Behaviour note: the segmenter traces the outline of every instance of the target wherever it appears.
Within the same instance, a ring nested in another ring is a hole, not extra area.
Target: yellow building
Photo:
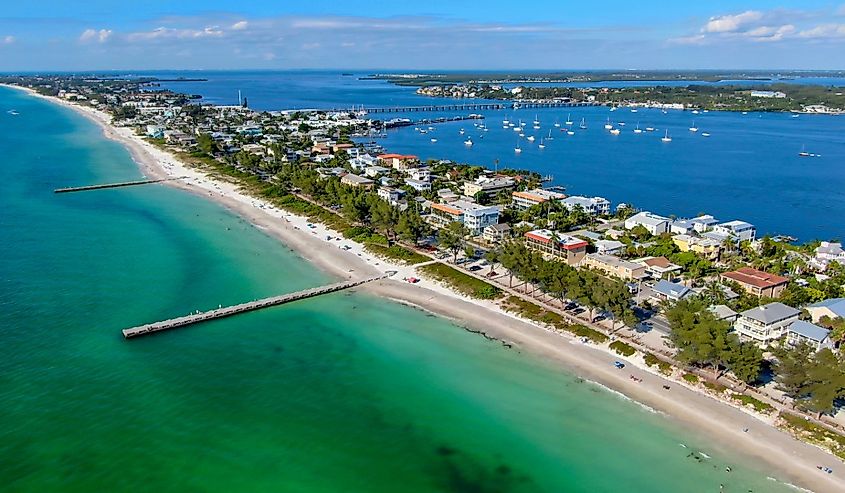
[[[709,238],[703,238],[680,234],[672,237],[674,244],[683,252],[691,251],[701,255],[709,259],[716,259],[720,256],[722,248],[721,244],[716,240]]]

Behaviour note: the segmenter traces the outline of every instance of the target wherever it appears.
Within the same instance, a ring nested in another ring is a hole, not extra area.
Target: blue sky
[[[287,68],[478,69],[564,69],[633,68],[642,69],[749,68],[845,69],[845,1],[800,1],[650,1],[490,0],[484,1],[428,0],[420,1],[332,0],[170,1],[46,0],[31,2],[9,0],[0,13],[0,71],[41,70]]]

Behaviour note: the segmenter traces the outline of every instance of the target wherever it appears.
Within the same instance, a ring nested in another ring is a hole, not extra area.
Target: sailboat
[[[660,139],[664,142],[670,142],[672,141],[671,137],[669,137],[668,133],[668,129],[667,129],[664,137]]]
[[[533,123],[535,126],[539,126],[540,125],[540,121],[538,120],[538,116],[539,115],[535,114],[535,118],[533,122]]]
[[[503,125],[508,125],[509,123],[509,121],[507,117],[502,120]]]
[[[473,145],[473,141],[469,138],[463,143],[467,146],[471,146]]]
[[[571,119],[571,114],[568,114],[567,119],[565,123],[567,126],[571,126],[573,123],[573,121]]]
[[[801,157],[810,157],[813,155],[805,150],[806,145],[802,145],[802,149],[799,153],[798,155]]]
[[[610,122],[610,120],[608,117],[607,122],[604,126],[605,129],[609,130],[613,128],[613,126]]]
[[[557,119],[556,120],[554,124],[554,127],[560,127],[561,125]]]
[[[567,135],[571,135],[570,136],[575,134],[575,132],[570,129],[566,131]]]
[[[514,147],[514,152],[518,154],[522,152],[522,150],[519,144],[519,142],[517,139],[517,143],[515,149]]]
[[[635,108],[631,108],[631,113],[636,113],[639,111]]]
[[[459,131],[459,134],[462,135],[466,132],[465,131],[462,127]]]
[[[545,139],[546,140],[554,140],[554,137],[552,135],[552,131],[550,128],[548,135]]]
[[[690,126],[689,131],[693,132],[697,132],[698,131],[698,127],[696,127],[694,120],[693,123],[691,127]]]
[[[436,143],[437,141],[437,139],[436,138],[432,138],[430,139],[431,143]]]
[[[541,141],[539,145],[537,146],[541,149],[544,149],[546,147],[544,143],[544,138],[541,138]]]
[[[621,131],[620,129],[611,129],[610,132],[613,135],[619,135]]]
[[[633,132],[638,134],[641,133],[642,133],[642,131],[639,127],[639,123],[637,123],[637,125]]]
[[[526,140],[528,140],[530,142],[534,142],[535,138],[534,136],[528,136]]]
[[[585,118],[582,118],[581,122],[580,123],[579,128],[584,129],[588,128],[587,127],[585,122]]]

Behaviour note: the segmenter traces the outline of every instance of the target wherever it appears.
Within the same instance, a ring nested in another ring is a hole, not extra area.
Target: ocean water
[[[567,186],[571,193],[604,196],[616,204],[623,202],[661,214],[688,217],[705,211],[723,220],[741,219],[755,224],[761,234],[786,234],[803,240],[845,238],[845,120],[845,116],[769,114],[713,112],[694,115],[689,112],[649,110],[609,112],[607,108],[483,111],[489,131],[482,136],[468,121],[438,125],[433,133],[422,136],[409,127],[390,130],[381,142],[389,151],[484,165],[493,168],[497,165],[537,171],[554,177],[553,184]],[[344,76],[339,72],[313,71],[233,71],[229,72],[193,71],[149,74],[164,77],[204,77],[207,82],[175,82],[162,84],[173,90],[202,95],[207,102],[234,105],[239,88],[256,109],[365,107],[446,104],[454,100],[415,95],[414,88],[394,86],[384,81],[357,80],[366,73]],[[503,117],[528,123],[526,134],[537,136],[534,145],[522,140],[522,154],[513,153],[518,141],[514,132],[502,129]],[[469,113],[446,113],[373,114],[373,118],[406,117],[416,119]],[[807,77],[786,81],[845,86],[845,79]],[[608,118],[626,123],[620,136],[611,136],[603,127]],[[563,124],[571,113],[577,135],[567,136],[552,125],[556,122]],[[637,135],[631,132],[639,121],[641,127],[654,126],[659,131]],[[541,151],[537,146],[551,129],[554,139]],[[797,156],[803,148],[822,157],[809,159]],[[659,140],[667,128],[674,142],[665,145]],[[536,115],[542,122],[539,132],[530,127]],[[587,132],[576,128],[583,117],[587,121]],[[696,135],[687,130],[694,122],[701,129]],[[468,136],[475,140],[471,149],[463,144]],[[632,85],[636,83],[608,82],[609,86]]]
[[[508,349],[423,312],[358,293],[337,294],[130,341],[123,340],[119,331],[124,327],[224,304],[315,286],[330,280],[282,245],[219,206],[185,192],[158,185],[62,195],[51,194],[54,187],[136,178],[140,175],[123,147],[103,139],[97,127],[70,111],[0,87],[0,311],[0,486],[8,492],[78,491],[345,492],[682,492],[741,491],[789,492],[788,487],[765,478],[779,475],[678,427],[668,419],[538,359]],[[700,450],[713,458],[698,462],[687,455]]]

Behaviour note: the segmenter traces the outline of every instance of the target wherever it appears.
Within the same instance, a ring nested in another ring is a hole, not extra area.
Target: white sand
[[[343,237],[338,233],[318,224],[313,229],[307,227],[308,219],[275,208],[269,204],[240,192],[237,186],[211,178],[202,172],[186,166],[170,154],[146,142],[130,129],[112,126],[108,115],[92,108],[76,105],[54,98],[43,98],[79,112],[101,126],[106,136],[123,144],[146,175],[151,178],[186,177],[168,184],[191,191],[217,201],[292,248],[327,272],[342,278],[360,277],[390,270],[399,271],[393,279],[367,285],[365,291],[427,310],[512,345],[515,350],[524,350],[559,363],[576,374],[599,383],[666,415],[680,425],[720,446],[723,452],[739,452],[768,465],[783,480],[820,493],[845,491],[845,466],[833,455],[798,440],[772,426],[772,420],[728,404],[675,380],[669,380],[647,368],[640,359],[626,359],[611,353],[608,348],[582,344],[573,339],[507,313],[494,303],[469,299],[429,279],[413,285],[400,280],[409,276],[421,277],[410,267],[394,264],[375,257],[364,250],[362,246],[346,239],[327,241],[326,236]],[[611,363],[619,358],[629,365],[623,370],[616,370]],[[816,469],[816,464],[834,468],[834,474],[824,474]],[[641,378],[641,383],[634,382],[629,375]],[[671,391],[663,390],[662,385],[671,385]],[[340,249],[344,244],[351,248],[347,251]]]

